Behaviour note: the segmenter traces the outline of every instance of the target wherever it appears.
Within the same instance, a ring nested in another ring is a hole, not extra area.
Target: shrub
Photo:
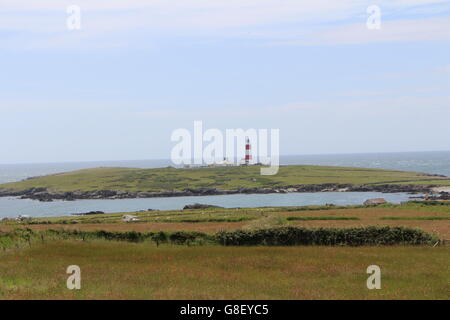
[[[167,234],[164,232],[156,232],[158,233],[151,234],[151,239],[155,242],[158,247],[160,243],[163,243],[167,242],[168,238]]]
[[[199,232],[193,232],[180,231],[170,234],[169,238],[172,243],[177,244],[189,244],[194,241],[197,240],[201,239],[205,240],[208,236],[206,234]]]
[[[223,245],[230,246],[250,246],[259,245],[282,246],[307,245],[347,245],[351,246],[374,245],[390,245],[401,244],[416,245],[431,244],[437,241],[435,237],[423,231],[401,227],[375,227],[353,228],[327,228],[311,229],[291,227],[276,228],[248,231],[240,230],[229,232],[224,231],[217,233],[215,237],[217,242]]]
[[[115,240],[124,241],[137,242],[141,242],[145,240],[146,236],[143,234],[139,232],[134,231],[122,232],[110,232],[101,230],[99,231],[95,231],[94,233],[94,237],[99,238],[103,238],[107,240]]]
[[[255,246],[259,245],[276,246],[317,245],[346,246],[379,245],[428,245],[436,243],[439,239],[421,230],[399,227],[392,227],[336,228],[328,228],[310,229],[294,227],[278,227],[269,229],[247,230],[238,230],[230,232],[222,231],[213,235],[197,232],[180,231],[172,233],[162,232],[156,232],[142,233],[133,231],[127,232],[90,231],[68,230],[58,230],[36,231],[29,229],[16,229],[10,232],[0,232],[0,248],[4,249],[15,246],[18,248],[24,245],[31,245],[32,241],[39,240],[44,241],[44,234],[54,240],[67,239],[102,239],[112,241],[144,242],[147,238],[159,244],[169,242],[176,245],[189,245],[216,244],[228,246]]]

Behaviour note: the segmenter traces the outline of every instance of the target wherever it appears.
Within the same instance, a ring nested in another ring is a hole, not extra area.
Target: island
[[[394,192],[427,193],[438,187],[450,186],[450,178],[442,175],[404,171],[347,167],[296,165],[281,166],[278,174],[271,176],[260,175],[260,165],[251,166],[219,167],[176,168],[171,167],[147,169],[115,167],[104,167],[74,171],[27,179],[22,181],[3,184],[0,185],[0,196],[15,196],[42,201],[92,199],[114,199],[137,198],[217,195],[245,193],[246,194],[269,193],[342,191],[343,192]]]

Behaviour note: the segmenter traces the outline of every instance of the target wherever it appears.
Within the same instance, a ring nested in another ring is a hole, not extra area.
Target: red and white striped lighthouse
[[[250,141],[248,137],[246,137],[245,154],[245,165],[249,165],[250,162],[252,158],[251,153],[251,146]]]

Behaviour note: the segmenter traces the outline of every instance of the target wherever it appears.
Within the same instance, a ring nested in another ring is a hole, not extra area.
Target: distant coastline
[[[393,193],[431,193],[435,187],[450,186],[450,178],[440,175],[422,173],[362,168],[318,166],[286,165],[280,167],[279,174],[272,176],[260,176],[260,166],[232,167],[204,167],[187,169],[167,168],[142,169],[132,168],[95,168],[45,176],[0,185],[0,197],[17,197],[45,202],[56,200],[68,201],[90,199],[122,199],[199,196],[241,194],[300,193],[323,192],[370,192]]]
[[[60,191],[50,191],[45,188],[35,188],[24,190],[16,191],[0,189],[0,197],[17,197],[45,202],[57,200],[69,201],[101,199],[105,200],[146,198],[169,197],[204,196],[242,194],[262,194],[285,193],[302,193],[325,192],[370,192],[393,193],[407,193],[411,194],[426,193],[431,193],[439,185],[361,185],[339,184],[320,184],[318,185],[300,185],[277,188],[242,188],[234,190],[223,190],[214,188],[198,189],[188,189],[181,191],[147,192],[133,192],[109,190],[64,192]]]
[[[280,163],[283,165],[297,165],[301,164],[310,165],[341,166],[395,170],[420,172],[450,176],[450,151],[427,151],[425,152],[409,152],[375,153],[333,154],[311,155],[285,155],[280,157]],[[42,163],[0,164],[0,184],[5,183],[18,181],[32,177],[84,169],[99,167],[122,167],[145,168],[159,168],[173,165],[169,159],[156,159],[152,160],[97,161],[76,162]]]

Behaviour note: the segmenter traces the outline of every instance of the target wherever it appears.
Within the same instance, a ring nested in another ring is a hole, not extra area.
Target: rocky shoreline
[[[166,197],[197,196],[217,195],[240,194],[258,194],[281,193],[292,193],[296,192],[300,193],[313,192],[360,192],[407,193],[413,194],[422,193],[434,193],[433,189],[436,185],[396,185],[392,184],[376,185],[326,184],[317,184],[313,185],[296,185],[283,187],[261,188],[242,188],[234,190],[222,190],[214,188],[192,189],[187,189],[180,191],[148,192],[134,192],[109,190],[64,192],[62,191],[52,191],[45,188],[34,188],[23,190],[0,189],[0,197],[19,197],[22,199],[30,199],[45,202],[50,202],[56,200],[72,201],[76,200],[93,199],[124,199],[143,198]]]

